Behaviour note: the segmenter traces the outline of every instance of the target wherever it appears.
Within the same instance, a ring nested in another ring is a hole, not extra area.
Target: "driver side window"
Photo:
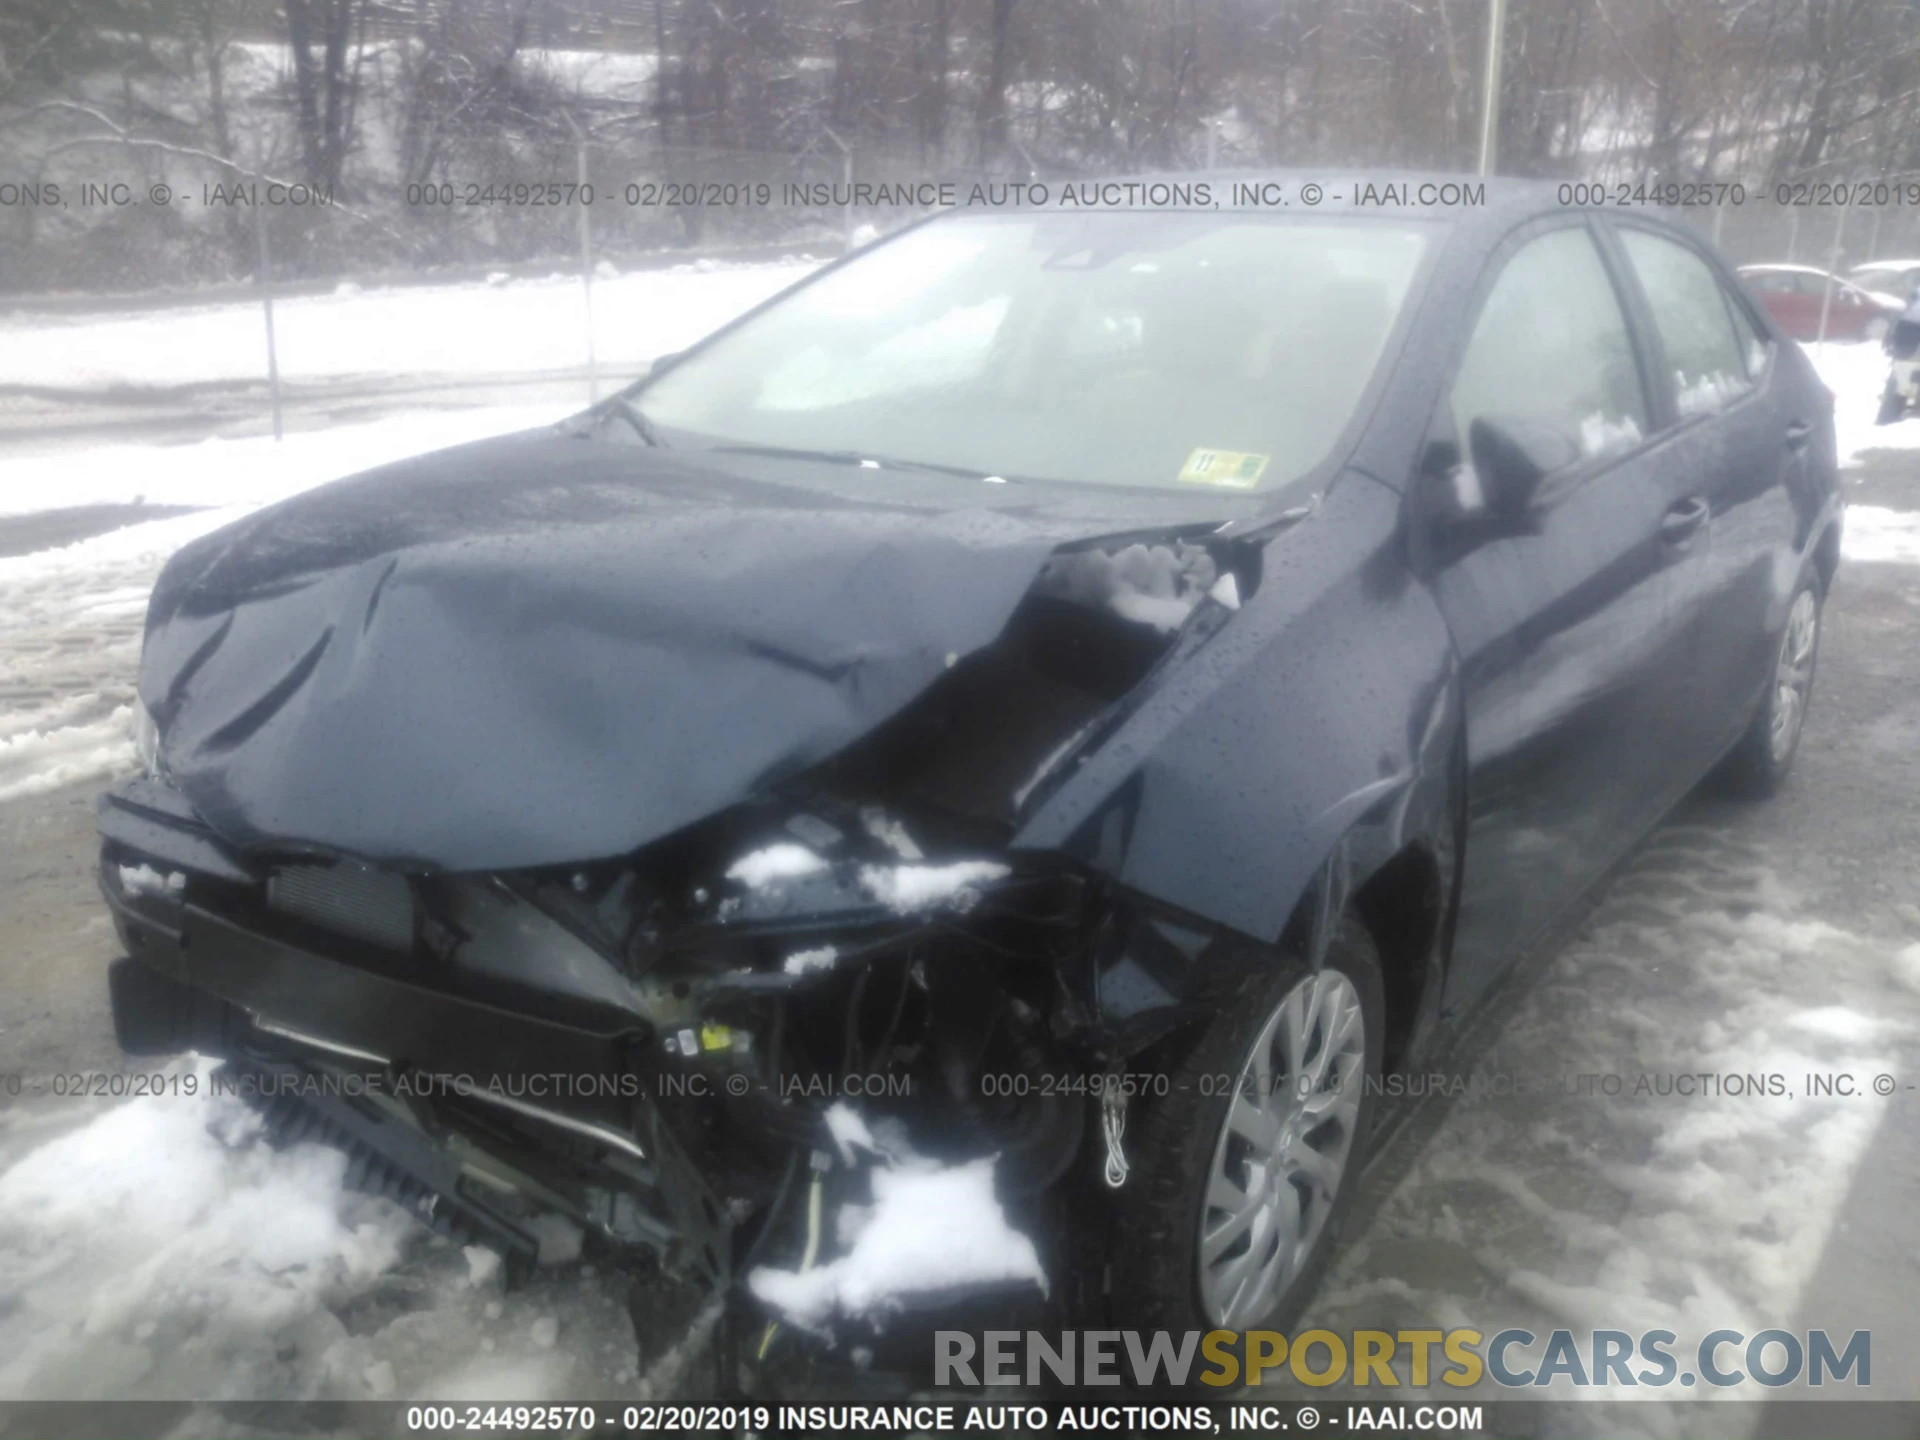
[[[1526,421],[1552,430],[1567,442],[1573,465],[1637,444],[1650,428],[1647,403],[1624,314],[1594,241],[1585,227],[1568,227],[1534,239],[1510,257],[1485,299],[1447,402],[1459,443],[1465,448],[1475,418]],[[1479,488],[1470,464],[1461,466],[1462,502],[1474,506]]]

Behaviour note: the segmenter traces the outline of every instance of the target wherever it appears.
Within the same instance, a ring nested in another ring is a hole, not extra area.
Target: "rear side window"
[[[1635,445],[1649,428],[1646,401],[1623,311],[1591,235],[1583,228],[1566,228],[1530,241],[1509,259],[1489,293],[1465,351],[1449,400],[1456,433],[1464,444],[1473,420],[1481,416],[1522,419],[1551,426],[1572,442],[1581,457],[1592,458]]]
[[[1689,247],[1642,230],[1622,230],[1621,241],[1646,295],[1666,355],[1678,411],[1684,416],[1715,413],[1751,388],[1747,359],[1718,279],[1708,264]]]

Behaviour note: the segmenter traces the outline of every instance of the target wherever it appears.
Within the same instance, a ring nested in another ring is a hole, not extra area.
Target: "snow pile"
[[[45,793],[72,783],[106,777],[132,768],[135,758],[128,706],[119,706],[102,720],[45,731],[33,730],[0,738],[0,801]]]
[[[1050,557],[1035,585],[1036,592],[1091,606],[1109,608],[1124,618],[1168,633],[1178,629],[1219,579],[1214,560],[1204,547],[1177,541],[1174,545],[1133,544],[1111,554],[1098,548],[1068,552]]]
[[[1920,564],[1920,513],[1899,511],[1877,506],[1849,505],[1842,521],[1842,555],[1849,560]]]
[[[278,1155],[254,1138],[254,1118],[237,1103],[206,1095],[210,1066],[194,1074],[200,1096],[124,1104],[33,1152],[0,1176],[0,1290],[19,1301],[0,1316],[0,1395],[43,1398],[122,1397],[135,1392],[150,1371],[165,1372],[167,1388],[188,1397],[230,1393],[237,1374],[273,1368],[276,1338],[323,1314],[329,1302],[376,1279],[396,1263],[411,1221],[393,1206],[341,1194],[345,1155],[307,1145]]]
[[[739,858],[725,873],[728,879],[739,881],[751,889],[762,889],[778,880],[791,879],[827,868],[827,861],[810,849],[796,843],[780,842]]]
[[[883,1148],[876,1139],[861,1113],[843,1100],[830,1106],[823,1117],[843,1163],[850,1166],[854,1163],[856,1148],[876,1154],[884,1153]]]
[[[163,1072],[196,1093],[132,1100],[108,1108],[39,1106],[0,1111],[0,1397],[8,1399],[368,1399],[397,1394],[424,1398],[529,1401],[631,1395],[643,1384],[622,1292],[577,1264],[542,1272],[510,1295],[500,1289],[500,1259],[482,1246],[463,1249],[433,1235],[391,1202],[342,1190],[345,1155],[315,1144],[273,1149],[240,1099],[211,1093],[211,1062],[184,1060]]]
[[[868,1209],[849,1207],[842,1212],[848,1252],[822,1266],[800,1272],[758,1267],[747,1278],[753,1295],[803,1328],[818,1329],[835,1316],[875,1320],[912,1298],[965,1287],[1029,1283],[1046,1290],[1046,1277],[1031,1239],[1010,1226],[993,1188],[994,1158],[986,1157],[948,1168],[878,1169],[871,1174],[874,1204]]]
[[[1722,372],[1706,374],[1689,381],[1684,372],[1675,371],[1677,409],[1682,416],[1715,413],[1750,388],[1751,383],[1744,377]]]
[[[1822,381],[1835,393],[1835,421],[1840,465],[1852,465],[1867,450],[1920,448],[1920,417],[1911,417],[1883,427],[1875,422],[1890,363],[1880,346],[1868,343],[1848,344],[1830,342],[1805,347]]]
[[[186,875],[181,872],[171,872],[164,875],[148,864],[143,863],[136,866],[119,865],[117,869],[122,887],[131,894],[151,894],[164,896],[184,890]]]
[[[1580,423],[1579,441],[1583,455],[1595,457],[1633,446],[1642,438],[1642,433],[1636,421],[1630,416],[1612,419],[1598,410],[1584,417]]]
[[[787,975],[803,975],[816,970],[831,969],[838,957],[837,949],[831,945],[800,951],[786,957],[783,968]]]
[[[980,898],[976,886],[1009,875],[1009,866],[995,862],[975,860],[939,865],[901,865],[889,867],[867,866],[860,871],[861,885],[877,899],[898,913],[909,914],[944,905],[965,912]]]

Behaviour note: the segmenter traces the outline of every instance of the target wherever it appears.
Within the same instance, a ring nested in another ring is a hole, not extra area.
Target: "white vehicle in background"
[[[1874,260],[1855,267],[1849,271],[1847,278],[1862,289],[1895,297],[1905,303],[1920,286],[1920,257]]]

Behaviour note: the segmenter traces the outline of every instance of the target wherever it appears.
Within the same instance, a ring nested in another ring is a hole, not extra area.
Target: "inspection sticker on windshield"
[[[1197,447],[1189,455],[1177,477],[1179,482],[1237,489],[1255,488],[1269,461],[1268,455]]]

